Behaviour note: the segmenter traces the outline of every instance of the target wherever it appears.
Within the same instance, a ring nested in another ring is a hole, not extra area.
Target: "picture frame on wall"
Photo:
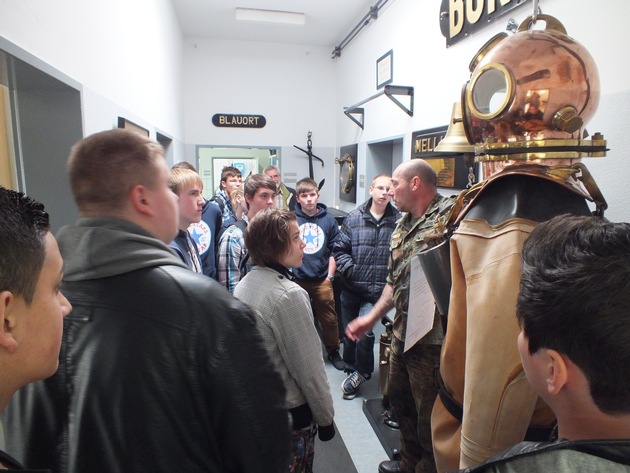
[[[393,82],[393,50],[390,50],[387,52],[376,61],[376,88],[379,89]]]
[[[149,130],[140,126],[133,122],[125,118],[118,116],[118,128],[124,129],[135,132],[143,136],[149,137],[150,135]]]
[[[468,182],[467,178],[468,174],[464,164],[464,160],[463,156],[451,156],[453,157],[430,158],[425,159],[428,164],[436,171],[437,177],[437,187],[449,188],[464,189]]]

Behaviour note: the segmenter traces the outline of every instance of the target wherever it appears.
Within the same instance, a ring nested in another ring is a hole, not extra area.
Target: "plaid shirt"
[[[229,197],[224,190],[219,190],[211,200],[217,203],[220,208],[222,213],[223,225],[226,226],[236,221],[236,216]]]
[[[226,287],[232,294],[237,283],[247,274],[253,265],[250,259],[245,245],[243,231],[235,224],[231,224],[225,231],[220,238],[217,256],[217,273],[218,281]],[[242,220],[247,221],[247,217],[244,213]]]

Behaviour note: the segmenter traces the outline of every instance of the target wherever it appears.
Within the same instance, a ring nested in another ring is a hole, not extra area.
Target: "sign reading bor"
[[[447,47],[469,36],[469,35],[513,9],[528,2],[530,0],[442,0],[440,11],[440,28],[442,33],[446,38]]]

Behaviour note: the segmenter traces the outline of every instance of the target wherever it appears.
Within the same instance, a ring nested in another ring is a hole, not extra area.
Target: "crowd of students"
[[[122,129],[90,135],[71,149],[68,174],[81,219],[52,236],[43,205],[18,192],[0,187],[0,398],[7,449],[21,461],[1,452],[0,464],[8,470],[45,469],[55,472],[175,471],[312,472],[316,435],[324,442],[335,437],[332,395],[324,367],[324,358],[348,374],[340,389],[344,399],[352,400],[374,371],[372,326],[395,307],[389,393],[400,423],[402,459],[379,464],[380,473],[435,471],[438,448],[431,409],[438,396],[433,376],[446,330],[437,312],[429,314],[430,328],[413,341],[408,336],[410,282],[414,257],[444,240],[436,226],[456,202],[437,193],[435,170],[423,160],[404,161],[390,176],[378,175],[370,185],[370,199],[348,215],[341,228],[319,200],[317,184],[307,177],[296,184],[293,210],[288,205],[274,167],[246,179],[242,191],[237,169],[224,169],[216,203],[203,199],[201,178],[190,165],[179,164],[168,170],[161,146],[149,139]],[[517,443],[467,470],[471,472],[578,471],[627,471],[630,460],[630,390],[625,373],[630,357],[630,224],[610,222],[599,216],[563,214],[536,225],[518,253],[520,283],[515,312],[518,335],[510,349],[517,351],[529,386],[554,413],[555,435],[550,441]],[[336,273],[346,278],[342,292],[343,358],[332,285]],[[210,236],[197,226],[207,217]],[[315,328],[317,321],[322,328],[322,341]],[[466,380],[471,387],[485,380]]]

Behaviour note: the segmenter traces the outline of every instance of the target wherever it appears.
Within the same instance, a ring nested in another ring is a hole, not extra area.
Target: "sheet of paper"
[[[432,329],[434,320],[435,303],[434,299],[418,257],[414,257],[411,261],[411,274],[406,332],[405,347],[405,351],[411,348]]]

